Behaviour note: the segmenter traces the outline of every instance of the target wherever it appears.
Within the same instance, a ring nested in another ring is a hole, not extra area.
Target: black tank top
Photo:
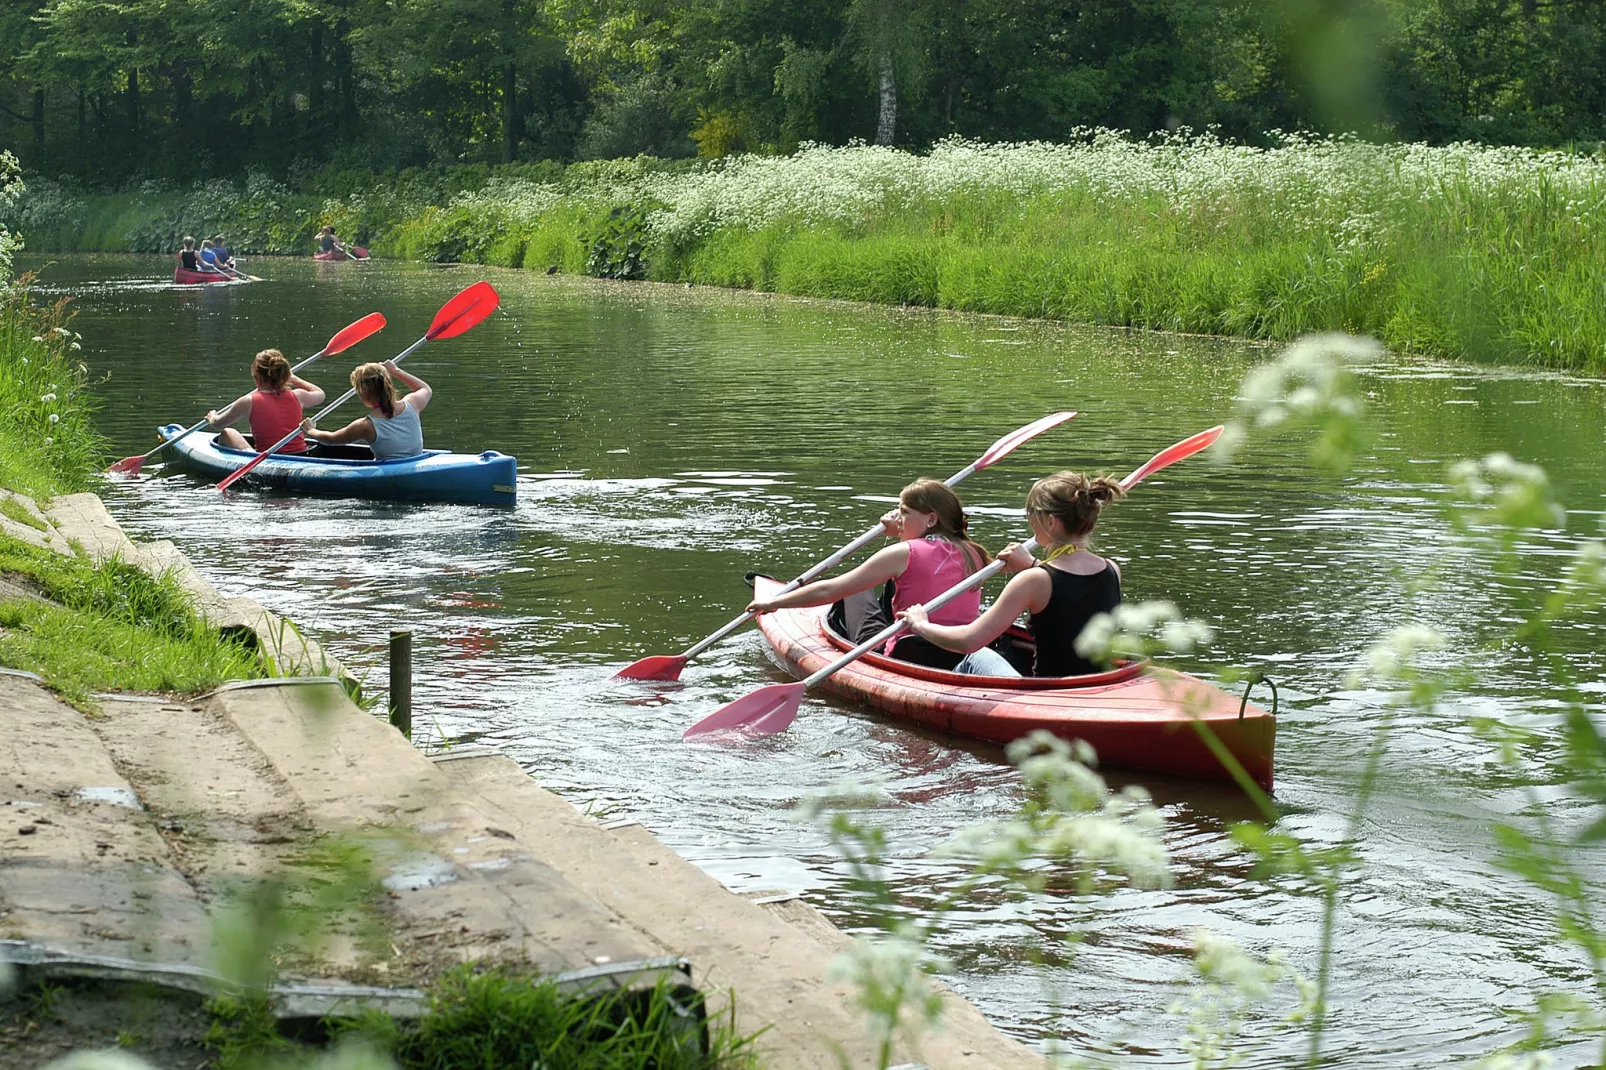
[[[1042,613],[1030,614],[1029,625],[1036,647],[1033,675],[1037,677],[1054,677],[1080,675],[1104,671],[1104,666],[1095,665],[1075,652],[1075,641],[1089,621],[1098,613],[1111,611],[1121,603],[1120,580],[1113,564],[1106,562],[1104,570],[1090,575],[1079,575],[1043,565],[1053,583],[1051,598]]]
[[[182,268],[186,270],[193,271],[198,271],[199,267],[196,253],[191,250],[184,250],[179,253]]]

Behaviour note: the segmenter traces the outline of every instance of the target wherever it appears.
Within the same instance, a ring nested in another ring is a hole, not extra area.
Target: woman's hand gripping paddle
[[[293,367],[292,375],[323,356],[337,354],[375,334],[387,324],[383,314],[374,312],[352,323],[333,336],[324,348]],[[111,465],[108,471],[136,476],[140,473],[143,463],[160,451],[172,445],[190,434],[206,427],[208,422],[204,419],[195,425],[168,439],[147,453],[137,456],[125,458]]]
[[[750,621],[755,614],[745,612],[679,655],[655,655],[636,661],[615,675],[615,679],[675,681],[690,659]],[[945,480],[946,485],[952,487],[974,473],[989,467],[1027,441],[1075,416],[1075,412],[1057,412],[1022,427],[997,440],[974,463]],[[784,594],[799,587],[825,572],[873,541],[884,532],[878,523],[862,535],[785,585],[777,594]]]
[[[800,682],[766,686],[728,704],[691,726],[683,735],[687,739],[719,731],[741,731],[750,735],[768,735],[784,731],[796,717],[803,696],[810,688],[907,629],[907,622],[899,620]],[[1177,443],[1156,455],[1121,481],[1122,490],[1128,490],[1155,472],[1207,448],[1221,436],[1224,427],[1217,426]],[[996,560],[924,605],[932,611],[985,581],[1002,569],[1004,562]],[[1037,547],[1036,539],[1029,539],[1022,545],[1029,551]]]
[[[436,315],[425,335],[392,360],[398,364],[428,341],[451,338],[464,333],[484,320],[499,306],[499,295],[488,282],[480,281],[463,290],[443,306]],[[266,459],[289,443],[301,431],[299,423],[295,430],[220,481],[218,490],[225,490]],[[353,387],[312,417],[315,422],[357,394]]]

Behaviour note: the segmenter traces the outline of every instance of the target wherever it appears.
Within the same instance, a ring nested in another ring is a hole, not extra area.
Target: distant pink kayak
[[[313,259],[319,261],[334,262],[369,259],[369,253],[365,248],[353,246],[349,248],[352,255],[338,249],[314,254]]]
[[[174,273],[174,282],[181,284],[201,284],[224,283],[244,281],[218,272],[209,272],[191,271],[181,267],[176,267]]]

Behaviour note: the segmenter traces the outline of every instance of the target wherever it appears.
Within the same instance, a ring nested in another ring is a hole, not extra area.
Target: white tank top
[[[421,423],[418,413],[404,399],[399,403],[396,415],[388,419],[370,410],[370,417],[375,436],[371,449],[376,459],[384,460],[411,457],[423,453],[423,443]]]

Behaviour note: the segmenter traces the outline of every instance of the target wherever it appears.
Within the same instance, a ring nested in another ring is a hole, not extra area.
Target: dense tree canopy
[[[856,138],[918,148],[953,132],[984,139],[1062,139],[1078,126],[1112,126],[1142,133],[1185,125],[1255,142],[1269,129],[1352,130],[1370,137],[1556,145],[1606,140],[1606,0],[39,0],[0,0],[0,145],[13,147],[27,166],[104,181],[212,176],[258,166],[279,172],[333,163],[372,168],[471,162],[788,151],[804,140],[840,143]]]

